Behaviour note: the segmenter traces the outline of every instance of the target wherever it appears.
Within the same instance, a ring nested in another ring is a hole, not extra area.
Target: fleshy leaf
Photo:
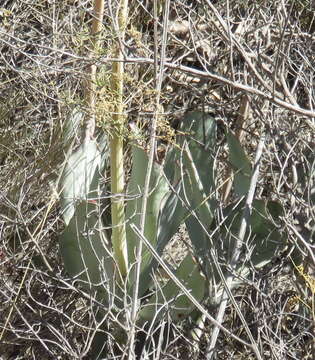
[[[108,249],[108,242],[102,229],[103,227],[96,204],[85,201],[81,201],[76,207],[74,215],[60,237],[60,251],[66,270],[70,276],[74,277],[85,289],[97,291],[104,301],[108,291],[104,291],[108,284],[113,284],[114,263]]]
[[[182,147],[182,154],[181,158],[183,171],[182,182],[183,180],[183,193],[182,197],[187,201],[188,208],[196,213],[197,219],[194,216],[186,217],[185,223],[191,240],[196,250],[198,255],[205,255],[205,251],[208,247],[208,243],[202,225],[208,230],[213,220],[213,214],[216,207],[216,203],[214,199],[215,179],[215,169],[214,164],[216,140],[216,124],[215,120],[211,115],[196,111],[185,114],[182,125],[181,130],[185,135],[178,139]]]
[[[198,171],[198,175],[206,196],[213,191],[215,184],[215,170],[213,165],[214,163],[216,140],[216,123],[214,117],[206,113],[198,111],[193,111],[186,114],[183,119],[180,130],[182,132],[182,136],[178,136],[178,141],[181,146],[185,143],[187,144],[193,161]]]
[[[175,283],[170,279],[164,287],[157,289],[156,293],[152,295],[148,303],[144,305],[140,313],[140,319],[150,321],[154,319],[158,320],[164,315],[166,311],[169,311],[171,316],[174,321],[181,321],[194,310],[194,306],[187,297],[187,296],[181,293],[181,291]],[[197,265],[190,254],[188,254],[175,272],[176,277],[180,280],[185,287],[191,291],[191,293],[197,301],[201,301],[204,295],[205,287],[205,278],[201,276]]]
[[[229,161],[234,171],[234,190],[237,197],[245,196],[248,192],[250,184],[251,176],[252,169],[251,164],[240,143],[238,139],[228,130],[226,133],[229,150]]]
[[[65,125],[63,131],[63,142],[65,147],[71,146],[70,145],[72,141],[72,140],[79,136],[79,129],[84,116],[83,112],[81,112],[79,108],[74,108],[67,118],[66,117]]]
[[[148,161],[148,157],[144,150],[134,145],[133,148],[133,165],[127,193],[131,199],[127,200],[126,212],[127,222],[126,233],[127,231],[128,251],[129,264],[133,264],[135,260],[135,253],[139,240],[137,236],[130,227],[131,223],[135,224],[139,229],[140,225],[141,209],[143,198],[143,194],[146,172]],[[154,247],[156,247],[158,227],[158,216],[164,200],[165,196],[169,190],[166,180],[162,175],[162,170],[160,165],[155,163],[152,170],[150,185],[149,195],[147,203],[147,210],[144,235]],[[144,245],[142,256],[142,269],[146,268],[150,262],[152,257],[148,249]],[[144,289],[146,281],[143,278],[142,285]]]
[[[95,186],[91,187],[93,179],[98,174],[101,164],[101,154],[95,142],[96,141],[89,141],[81,145],[68,159],[63,171],[60,182],[61,196],[61,203],[62,215],[67,226],[74,214],[75,208],[75,202],[78,200],[84,200],[98,196],[97,188],[98,186],[98,182],[95,178]]]
[[[252,251],[250,261],[256,268],[260,268],[272,260],[273,256],[285,246],[281,235],[277,227],[276,223],[279,219],[282,213],[282,208],[280,204],[274,201],[254,200],[252,206],[252,210],[244,241],[244,246],[245,256],[250,249]],[[228,263],[239,231],[245,200],[236,205],[232,204],[222,211],[226,219],[215,237],[219,253],[225,257],[225,261]]]
[[[216,124],[213,117],[202,112],[194,111],[186,114],[183,119],[177,139],[178,147],[174,147],[167,156],[165,167],[165,173],[174,190],[167,199],[164,206],[161,210],[159,221],[159,228],[157,250],[160,256],[165,247],[178,230],[179,226],[185,221],[188,232],[196,251],[196,255],[204,255],[208,245],[203,229],[199,221],[208,229],[213,219],[213,214],[216,204],[214,199],[215,179],[214,159],[216,138]],[[194,210],[198,220],[190,214]],[[152,267],[154,268],[157,264],[153,261]]]

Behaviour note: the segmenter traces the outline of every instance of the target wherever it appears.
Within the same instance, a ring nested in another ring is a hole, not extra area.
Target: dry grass
[[[249,156],[253,158],[261,130],[265,129],[267,140],[257,193],[260,197],[278,200],[285,209],[282,228],[287,240],[287,249],[281,254],[276,254],[272,263],[259,272],[253,272],[251,279],[234,293],[261,352],[268,359],[315,359],[314,330],[315,313],[314,274],[314,119],[310,115],[314,108],[315,48],[313,12],[308,1],[255,1],[248,5],[245,1],[212,2],[227,26],[225,31],[208,1],[172,1],[170,15],[171,24],[166,51],[166,68],[161,100],[165,119],[170,127],[160,126],[160,136],[171,139],[170,128],[177,128],[181,115],[188,109],[211,109],[219,123],[219,170],[224,181],[226,144],[220,126],[227,126],[236,132],[242,129],[242,141]],[[80,0],[49,2],[27,0],[18,2],[3,0],[0,10],[0,244],[0,359],[89,359],[90,342],[100,319],[93,316],[92,305],[86,296],[76,289],[65,273],[58,252],[58,236],[63,229],[58,201],[53,188],[66,155],[62,137],[65,120],[75,106],[85,111],[82,101],[82,85],[90,59],[86,57],[86,44],[91,16],[91,2]],[[129,121],[135,121],[147,130],[154,113],[153,23],[151,1],[134,1],[131,6],[129,27],[126,38],[128,53],[126,96],[125,103]],[[189,337],[189,329],[195,326],[188,321],[169,325],[165,318],[165,327],[172,326],[161,350],[160,359],[204,359],[212,325],[205,322],[198,345]],[[106,93],[111,43],[114,37],[111,27],[111,14],[108,8],[104,22],[103,52],[96,60],[100,67],[99,92],[99,131],[105,127],[111,110],[111,95]],[[254,359],[254,355],[241,345],[222,333],[218,341],[217,359]],[[121,357],[112,333],[117,321],[113,309],[105,309],[105,330],[107,334],[107,358]],[[225,327],[246,340],[246,334],[234,309],[230,306],[224,322]],[[240,104],[244,97],[248,98],[249,112],[244,118]],[[183,245],[169,247],[175,257]],[[162,12],[159,20],[163,26]],[[232,192],[227,201],[233,200]]]

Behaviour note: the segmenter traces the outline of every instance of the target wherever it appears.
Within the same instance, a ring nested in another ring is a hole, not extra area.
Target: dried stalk
[[[96,76],[97,66],[92,62],[92,58],[96,55],[98,51],[100,43],[100,33],[102,28],[102,24],[104,12],[104,0],[95,0],[94,5],[94,16],[92,24],[91,35],[91,49],[89,55],[91,62],[88,67],[88,71],[89,75],[86,85],[85,92],[85,97],[89,112],[86,120],[85,141],[87,141],[93,138],[95,129],[96,109]]]
[[[126,237],[124,202],[123,194],[125,185],[124,176],[123,147],[123,129],[125,124],[125,120],[123,100],[124,70],[123,53],[123,42],[127,20],[128,0],[121,0],[119,5],[118,14],[118,38],[114,50],[114,57],[120,60],[112,64],[111,88],[112,92],[115,96],[115,108],[113,116],[112,132],[110,142],[110,155],[111,177],[111,192],[113,196],[111,204],[112,227],[112,240],[114,255],[122,278],[126,277],[128,266],[128,261]]]

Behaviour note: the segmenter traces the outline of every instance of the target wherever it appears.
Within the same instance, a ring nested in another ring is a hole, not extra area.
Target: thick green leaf
[[[209,246],[203,227],[208,230],[213,220],[213,216],[216,205],[214,193],[215,185],[215,169],[214,165],[216,138],[216,126],[215,119],[211,116],[202,112],[195,111],[186,114],[182,122],[181,131],[186,134],[179,139],[183,152],[181,157],[183,173],[182,179],[183,183],[182,197],[187,201],[187,205],[190,211],[194,211],[195,216],[186,217],[185,223],[191,240],[196,250],[198,255],[204,255]]]
[[[63,141],[65,148],[69,147],[71,143],[74,139],[79,137],[79,129],[83,119],[84,115],[82,111],[81,112],[79,108],[74,108],[71,113],[66,119],[64,128],[63,129]]]
[[[185,172],[183,175],[183,181],[184,187],[183,191],[184,199],[187,200],[187,204],[190,210],[194,210],[198,215],[198,217],[205,227],[209,227],[212,221],[213,216],[209,200],[211,195],[209,193],[207,198],[207,195],[205,191],[200,177],[199,168],[200,163],[196,163],[196,159],[191,159],[191,152],[188,156],[188,149],[186,149],[183,154],[183,160]]]
[[[158,232],[157,251],[159,255],[161,255],[165,247],[178,230],[185,217],[188,214],[181,202],[182,196],[182,184],[179,163],[180,153],[178,149],[175,147],[168,152],[164,167],[164,175],[172,186],[172,189],[165,199],[163,206],[160,210],[158,222]]]
[[[94,178],[98,176],[98,170],[101,166],[101,154],[95,142],[96,141],[90,141],[83,144],[66,160],[67,162],[62,174],[60,182],[61,196],[61,207],[64,220],[67,226],[74,214],[75,208],[75,202],[79,200],[85,200],[89,198],[96,198],[98,195],[98,180]],[[94,182],[92,187],[92,181]]]
[[[180,183],[175,189],[175,191],[170,193],[166,199],[165,204],[160,212],[158,222],[159,225],[157,237],[157,245],[156,249],[157,253],[161,256],[165,247],[172,238],[175,235],[184,219],[185,215],[188,212],[182,207],[181,202],[178,197],[178,193],[180,190]],[[142,294],[148,289],[148,285],[151,281],[151,275],[154,270],[158,265],[157,261],[153,258],[147,267],[143,270],[141,275],[140,292]]]
[[[285,246],[282,237],[277,228],[276,224],[283,211],[281,205],[274,201],[254,200],[252,206],[252,211],[244,240],[244,255],[247,255],[249,250],[252,250],[250,260],[254,266],[258,268],[263,266],[267,263],[271,261],[274,255]],[[228,264],[237,237],[239,232],[245,201],[241,201],[238,205],[232,204],[223,210],[223,214],[226,218],[225,222],[221,226],[220,230],[215,237],[218,250],[218,253],[224,256]]]
[[[207,198],[198,175],[197,171],[195,171],[189,163],[189,159],[185,162],[187,171],[183,176],[183,187],[182,196],[187,202],[188,209],[191,215],[193,210],[194,215],[186,216],[185,224],[191,241],[199,256],[205,255],[205,251],[207,251],[209,246],[204,229],[209,229],[213,220],[214,204],[213,196]],[[185,159],[185,155],[184,153],[183,159]]]
[[[214,156],[216,137],[216,125],[214,120],[211,116],[201,112],[195,111],[186,114],[182,122],[177,140],[179,146],[174,147],[168,154],[164,168],[166,177],[173,186],[174,191],[170,193],[160,213],[157,249],[158,253],[162,255],[164,248],[175,234],[183,221],[185,221],[190,236],[198,254],[203,255],[208,246],[204,232],[199,222],[200,220],[207,229],[212,222],[215,205],[213,192],[215,184]],[[157,263],[153,260],[151,266],[148,270],[150,271],[156,267]],[[191,216],[192,210],[196,215],[198,220]]]
[[[192,237],[193,242],[199,253],[204,255],[205,243],[204,232],[198,220],[208,228],[212,222],[214,190],[215,184],[214,157],[216,137],[216,125],[214,119],[210,116],[201,112],[192,112],[185,115],[180,130],[177,141],[179,148],[174,147],[167,158],[165,166],[165,174],[175,191],[170,194],[160,212],[157,251],[161,255],[166,245],[177,231],[181,223],[186,219],[186,224],[190,224],[187,219],[194,225],[189,228],[195,232]],[[183,279],[189,279],[198,287],[194,290],[197,296],[197,288],[204,293],[204,287],[200,283],[204,280],[198,272],[190,276],[186,272],[196,268],[195,263],[193,267],[191,258],[187,258],[178,269],[177,276]],[[172,309],[172,316],[178,319],[191,311],[190,304],[184,304],[188,299],[184,296],[180,296],[175,304],[178,310]],[[175,296],[176,290],[173,282],[169,282],[159,297],[170,299]],[[146,308],[144,318],[150,315],[156,299],[152,299],[153,303]],[[154,269],[157,264],[154,260],[148,270]],[[193,210],[198,219],[197,220],[190,215]]]
[[[171,316],[174,321],[181,321],[193,311],[194,307],[186,295],[182,294],[181,291],[175,283],[170,279],[162,289],[158,288],[155,293],[140,311],[140,318],[145,321],[145,320],[152,321],[153,319],[158,320],[164,315],[166,311],[169,311]],[[205,287],[205,278],[201,276],[197,265],[189,253],[180,265],[175,274],[176,276],[187,289],[189,289],[197,301],[201,301],[204,295]]]
[[[126,212],[127,220],[127,229],[128,255],[129,263],[133,264],[135,260],[135,251],[139,241],[138,237],[130,227],[131,223],[135,224],[139,229],[140,225],[141,210],[143,198],[142,195],[143,194],[148,158],[147,154],[140,148],[136,146],[133,146],[133,165],[127,193],[130,198],[127,202]],[[162,170],[160,164],[154,163],[151,176],[150,183],[149,195],[147,203],[147,210],[144,235],[154,247],[156,247],[158,228],[158,216],[164,200],[165,196],[169,190],[166,180],[162,175]],[[152,257],[150,252],[149,252],[144,245],[142,256],[142,269],[147,267]]]
[[[191,211],[195,212],[199,220],[208,228],[212,222],[213,216],[215,180],[214,158],[216,138],[216,124],[214,118],[208,114],[198,111],[195,111],[186,113],[180,126],[180,130],[177,140],[179,147],[174,147],[167,156],[165,167],[165,173],[169,181],[177,191],[169,195],[164,207],[161,211],[159,223],[158,248],[160,255],[168,242],[178,229],[183,220],[189,218],[189,222],[194,223],[194,230],[198,229],[197,234],[203,234],[202,228],[197,220],[190,216]],[[204,241],[198,242],[202,237],[195,238],[196,242],[195,247],[204,249]]]
[[[216,124],[215,120],[211,115],[198,111],[194,111],[192,112],[188,112],[184,117],[180,129],[183,134],[178,136],[178,142],[182,148],[184,144],[188,145],[189,152],[191,153],[191,157],[198,173],[198,181],[200,180],[205,195],[208,196],[213,190],[215,186],[215,175],[214,162],[216,142]]]
[[[252,169],[251,164],[240,143],[238,139],[228,130],[226,133],[229,150],[229,161],[234,171],[234,188],[235,194],[239,197],[245,196],[248,192],[250,184],[251,175]]]
[[[113,283],[114,263],[108,249],[108,242],[102,229],[103,227],[96,204],[85,201],[81,201],[76,207],[74,215],[60,237],[60,251],[66,270],[70,276],[76,278],[80,285],[89,290],[97,290],[99,297],[106,301],[107,293],[106,288],[110,290]],[[110,283],[110,289],[107,288]]]
[[[160,213],[159,222],[158,236],[157,251],[161,255],[165,247],[173,236],[175,235],[184,219],[187,213],[187,212],[183,207],[179,198],[178,198],[180,191],[180,186],[175,187],[175,192],[170,193],[166,200],[165,204],[162,209]]]

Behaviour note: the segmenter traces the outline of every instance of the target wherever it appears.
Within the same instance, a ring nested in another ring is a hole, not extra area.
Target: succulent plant
[[[193,249],[193,254],[189,253],[174,271],[176,276],[198,301],[214,296],[209,289],[209,277],[214,277],[216,282],[220,281],[211,260],[211,253],[216,252],[228,266],[230,259],[230,251],[237,235],[244,204],[243,196],[248,192],[252,166],[236,137],[230,131],[226,133],[229,150],[229,161],[235,173],[234,184],[235,202],[223,208],[221,223],[215,215],[219,208],[216,185],[216,121],[211,115],[196,111],[185,114],[177,136],[176,143],[169,151],[163,164],[155,163],[151,177],[144,236],[158,255],[162,256],[165,247],[176,233],[181,224],[185,224]],[[117,266],[107,234],[103,229],[111,224],[104,223],[101,217],[102,205],[98,198],[100,183],[99,173],[102,165],[102,157],[94,141],[82,145],[68,160],[61,178],[62,209],[66,227],[60,238],[60,250],[67,272],[86,288],[97,294],[97,298],[106,305],[117,281],[114,275]],[[139,323],[159,320],[167,310],[174,321],[179,321],[193,312],[194,307],[180,289],[171,279],[162,281],[158,286],[152,280],[157,270],[158,262],[149,249],[144,245],[141,263],[141,279],[139,290],[140,296],[151,294],[139,311]],[[243,276],[249,273],[250,264],[259,267],[266,265],[284,244],[276,224],[282,212],[281,206],[275,201],[255,199],[253,205],[244,247],[244,263],[238,265],[238,269]],[[128,248],[128,263],[130,276],[127,280],[127,289],[131,296],[133,289],[133,265],[135,261],[135,250],[140,240],[133,228],[139,226],[143,190],[148,159],[146,152],[135,144],[132,144],[132,169],[126,195],[126,232]],[[209,234],[216,229],[211,239]],[[115,306],[124,306],[118,301]]]

